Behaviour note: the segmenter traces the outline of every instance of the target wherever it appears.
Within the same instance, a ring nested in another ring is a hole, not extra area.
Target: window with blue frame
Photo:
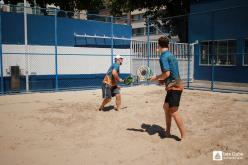
[[[236,64],[237,45],[237,41],[235,40],[221,40],[219,41],[207,41],[201,42],[200,47],[201,47],[200,60],[200,64],[203,65],[211,65],[213,61],[214,63],[214,65],[219,66],[217,65],[224,66],[231,66]]]
[[[244,47],[245,45],[244,50],[243,61],[243,65],[248,65],[248,39],[245,39],[245,43]]]
[[[237,46],[237,42],[234,40],[226,40],[224,41],[215,41],[216,46],[216,60],[215,64],[218,65],[235,65],[236,63],[235,59],[236,59]]]

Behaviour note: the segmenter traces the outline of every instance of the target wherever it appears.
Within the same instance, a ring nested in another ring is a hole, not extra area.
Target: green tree
[[[174,35],[178,35],[180,42],[187,42],[188,40],[188,19],[187,15],[189,12],[189,7],[190,3],[189,0],[112,0],[112,14],[118,16],[122,15],[122,13],[127,13],[133,11],[137,9],[142,9],[146,8],[147,10],[145,14],[144,13],[144,17],[149,17],[151,21],[152,24],[159,27],[159,28],[163,28],[168,29],[169,34],[172,36]],[[181,17],[177,16],[181,15]]]
[[[60,7],[60,9],[68,11],[83,10],[83,9],[88,10],[98,10],[102,8],[103,8],[103,1],[101,0],[35,0],[37,1],[31,0],[26,0],[32,5],[34,5],[34,2],[41,7],[44,8],[46,7],[46,4],[53,4]],[[5,3],[8,3],[16,5],[19,2],[23,2],[23,0],[4,0]]]
[[[158,26],[159,28],[163,28],[168,29],[168,33],[172,36],[177,34],[181,42],[188,42],[188,19],[187,15],[189,12],[189,4],[190,4],[189,0],[62,0],[36,0],[36,4],[43,8],[46,7],[46,4],[53,4],[60,7],[62,10],[71,11],[80,10],[97,11],[102,8],[106,7],[111,9],[111,13],[115,16],[120,16],[124,13],[128,13],[137,9],[142,9],[146,8],[147,12],[145,13],[144,17],[149,17],[152,24]],[[5,3],[17,4],[19,2],[23,2],[23,0],[4,0]],[[30,4],[34,5],[34,0],[29,0]],[[183,15],[185,16],[177,17],[179,15]]]

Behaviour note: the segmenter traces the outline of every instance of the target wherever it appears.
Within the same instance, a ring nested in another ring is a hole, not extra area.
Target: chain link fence
[[[24,8],[23,4],[17,6],[11,5],[1,5],[1,15],[0,19],[1,35],[1,53],[1,93],[28,92],[36,91],[80,89],[89,89],[101,87],[101,83],[104,75],[113,62],[113,59],[116,54],[120,54],[126,57],[122,69],[122,76],[130,75],[130,48],[131,28],[127,25],[127,19],[123,17],[119,17],[105,16],[93,14],[89,14],[83,11],[77,12],[70,12],[61,10],[54,8],[49,8],[45,9],[28,7]],[[18,30],[12,26],[19,26]],[[127,40],[122,38],[129,38]]]
[[[144,22],[146,27],[143,33],[146,38],[143,40],[132,38],[131,33],[131,27],[129,26],[127,17],[117,17],[89,14],[83,11],[79,12],[71,12],[55,9],[47,9],[26,7],[27,16],[25,15],[23,6],[17,6],[1,5],[0,30],[0,53],[1,93],[27,92],[38,91],[51,91],[79,89],[93,89],[100,88],[102,80],[106,72],[113,62],[114,56],[119,54],[125,58],[121,70],[121,77],[124,78],[130,74],[136,76],[137,69],[141,66],[148,66],[153,70],[154,74],[160,74],[161,72],[159,61],[160,54],[157,50],[158,46],[157,40],[154,35],[166,36],[171,35],[172,41],[169,46],[169,50],[175,55],[178,60],[180,76],[185,83],[185,87],[189,89],[196,89],[217,91],[240,92],[244,93],[248,92],[248,80],[244,77],[247,73],[248,59],[248,38],[236,39],[235,37],[227,39],[219,39],[215,34],[220,33],[221,28],[218,22],[222,17],[219,16],[234,10],[234,8],[230,9],[211,11],[183,16],[163,18],[155,21],[165,20],[165,22],[184,22],[188,19],[187,28],[183,29],[189,32],[189,43],[178,43],[179,38],[183,36],[184,33],[177,34],[166,27],[157,25],[149,17]],[[211,25],[207,31],[201,31],[205,25]],[[207,17],[209,22],[202,21],[202,17]],[[245,10],[248,8],[242,7],[237,10]]]
[[[192,89],[226,92],[248,93],[248,77],[246,76],[248,73],[247,61],[248,43],[248,33],[246,29],[248,28],[247,20],[248,8],[247,3],[243,3],[230,6],[224,6],[220,8],[209,6],[208,10],[198,10],[204,7],[207,8],[207,3],[205,7],[202,3],[191,3],[191,12],[188,14],[173,16],[155,18],[150,16],[146,20],[144,34],[148,41],[153,40],[161,35],[170,37],[172,41],[169,50],[177,57],[179,64],[179,68],[181,77],[184,81],[187,88]],[[148,27],[152,28],[152,33],[147,31]],[[187,43],[178,43],[179,41],[183,42],[187,41]],[[152,53],[153,46],[151,46],[150,48]],[[143,36],[139,36],[135,38],[140,38]],[[151,62],[152,58],[149,61]]]

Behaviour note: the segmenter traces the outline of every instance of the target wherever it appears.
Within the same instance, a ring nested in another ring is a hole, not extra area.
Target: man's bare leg
[[[116,110],[119,111],[121,106],[121,94],[116,94]]]
[[[171,114],[169,110],[169,104],[165,102],[164,103],[163,108],[165,113],[166,127],[166,131],[167,135],[170,135],[171,125],[171,118],[172,120]]]
[[[180,116],[178,111],[178,107],[172,107],[170,108],[169,108],[171,115],[174,119],[179,129],[181,135],[181,139],[184,139],[185,137],[186,130],[185,129],[181,116]]]
[[[109,98],[105,98],[107,99],[104,99],[99,109],[99,111],[103,110],[104,106],[110,102],[112,100]]]

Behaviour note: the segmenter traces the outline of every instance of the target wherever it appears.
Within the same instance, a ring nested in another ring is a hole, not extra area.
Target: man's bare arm
[[[153,81],[158,81],[167,79],[170,75],[170,71],[166,71],[162,73],[163,74],[153,76],[150,80]]]
[[[117,71],[115,70],[113,70],[112,73],[114,77],[114,78],[116,81],[117,82],[122,82],[123,81],[118,75]]]

